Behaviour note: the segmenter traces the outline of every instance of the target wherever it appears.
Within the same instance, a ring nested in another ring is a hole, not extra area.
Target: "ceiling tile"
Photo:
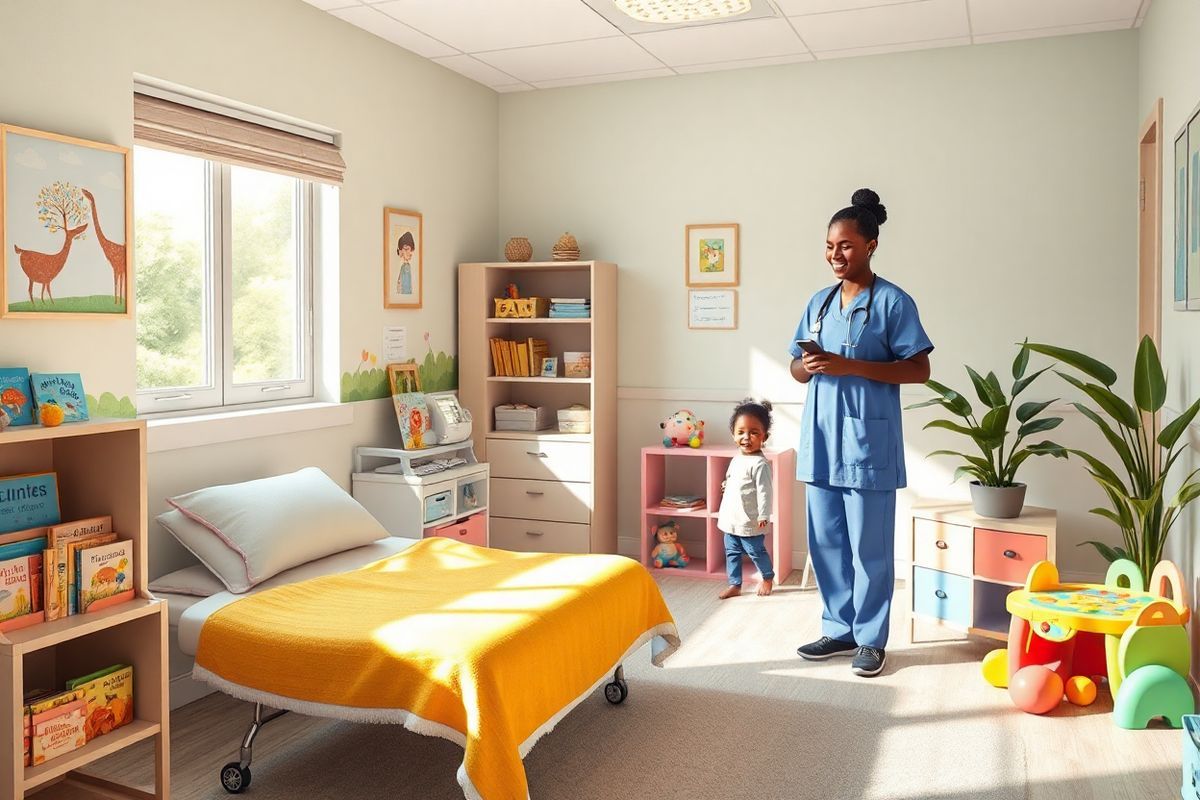
[[[388,0],[372,4],[375,8],[430,36],[468,53],[613,36],[619,32],[582,2],[555,0],[440,0]]]
[[[359,5],[358,0],[305,0],[303,1],[321,10],[328,11],[333,9],[350,7]]]
[[[1025,39],[1040,38],[1127,29],[1131,27],[1130,22],[1120,21],[1104,22],[1016,31],[991,34],[975,35],[972,40],[977,44],[984,44]]]
[[[716,24],[635,35],[634,40],[665,63],[672,66],[709,63],[759,57],[793,55],[808,52],[786,20],[775,18]]]
[[[923,0],[919,2],[789,18],[801,37],[812,52],[879,46],[969,36],[965,4],[963,0]]]
[[[426,58],[432,58],[457,54],[458,51],[419,32],[372,8],[365,6],[357,6],[328,12],[339,18]]]
[[[723,62],[682,66],[676,67],[675,71],[682,74],[698,73],[787,64],[814,61],[813,55],[807,53],[761,58],[754,58]]]
[[[462,55],[431,59],[435,62],[471,79],[488,86],[494,87],[516,83],[517,81],[514,77],[481,62],[469,55],[461,54]]]
[[[675,74],[671,69],[664,68],[641,70],[603,75],[595,75],[544,81],[539,81],[534,84],[537,88],[544,89],[589,84],[614,82],[656,77],[667,77]]]
[[[625,36],[610,38],[496,51],[475,54],[476,58],[521,80],[533,83],[595,75],[602,75],[660,68],[663,64]]]
[[[821,51],[815,54],[817,60],[823,61],[838,58],[875,55],[950,47],[972,45],[971,37],[952,37],[950,38],[927,41],[902,43],[864,47]]]
[[[850,10],[861,8],[916,2],[921,0],[776,0],[777,5],[785,16],[794,16]]]
[[[972,33],[977,35],[1121,20],[1126,20],[1131,28],[1141,4],[1140,0],[1031,0],[968,0]]]

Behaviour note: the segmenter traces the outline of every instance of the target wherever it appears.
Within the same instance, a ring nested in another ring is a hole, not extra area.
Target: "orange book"
[[[503,376],[514,376],[512,358],[512,352],[509,346],[511,342],[500,340],[499,345],[501,350],[502,360],[504,367]]]
[[[519,367],[519,376],[524,377],[530,377],[529,364],[529,352],[527,343],[521,342],[516,345]]]

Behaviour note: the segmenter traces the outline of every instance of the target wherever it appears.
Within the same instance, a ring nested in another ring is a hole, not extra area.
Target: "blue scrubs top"
[[[906,478],[899,387],[854,376],[835,377],[815,373],[807,385],[797,462],[797,479],[804,482],[818,482],[847,489],[892,490],[906,487]],[[821,290],[810,299],[793,339],[814,339],[826,350],[854,359],[885,362],[904,360],[934,348],[920,322],[916,304],[910,296],[894,284],[876,275],[869,322],[865,311],[871,290],[862,290],[846,308],[841,308],[840,293],[834,296],[817,333],[811,330],[832,287]],[[789,351],[793,358],[800,358],[804,352],[793,342]]]

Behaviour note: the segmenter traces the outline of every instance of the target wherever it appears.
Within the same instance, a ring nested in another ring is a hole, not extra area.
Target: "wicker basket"
[[[558,240],[552,248],[552,258],[556,261],[578,261],[580,256],[580,251],[577,240],[569,233],[565,233]]]
[[[531,260],[532,256],[532,245],[526,237],[511,237],[505,245],[504,252],[505,258],[510,262],[526,262]]]

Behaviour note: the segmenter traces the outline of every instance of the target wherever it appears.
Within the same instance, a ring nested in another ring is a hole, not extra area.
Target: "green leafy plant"
[[[956,469],[954,477],[956,481],[969,474],[984,487],[1014,487],[1016,472],[1029,457],[1049,455],[1059,458],[1066,458],[1066,449],[1050,440],[1024,445],[1028,437],[1056,428],[1063,422],[1062,418],[1040,416],[1055,400],[1022,403],[1013,410],[1016,398],[1032,384],[1046,369],[1027,375],[1029,352],[1023,347],[1011,365],[1014,382],[1008,395],[993,372],[982,376],[970,366],[966,367],[978,398],[987,410],[980,419],[964,395],[936,381],[927,381],[925,385],[939,395],[931,400],[911,405],[907,409],[939,405],[962,420],[936,419],[925,425],[925,429],[938,428],[961,434],[969,438],[979,450],[979,456],[953,450],[938,450],[928,456],[949,456],[961,459],[964,463]],[[1020,426],[1010,435],[1009,423],[1014,415]]]
[[[1111,388],[1118,378],[1114,370],[1098,360],[1079,352],[1046,344],[1024,343],[1023,348],[1051,357],[1092,381],[1055,369],[1056,373],[1083,393],[1099,410],[1077,401],[1074,406],[1100,430],[1120,463],[1115,469],[1095,455],[1074,448],[1067,451],[1087,463],[1088,471],[1106,493],[1112,508],[1095,508],[1090,511],[1115,523],[1122,530],[1123,546],[1113,546],[1096,540],[1080,543],[1092,545],[1106,560],[1129,559],[1148,577],[1161,559],[1166,539],[1185,506],[1200,496],[1200,482],[1196,478],[1200,470],[1190,472],[1172,496],[1166,490],[1167,477],[1186,444],[1179,443],[1200,409],[1200,399],[1160,431],[1158,414],[1166,402],[1167,384],[1156,346],[1148,336],[1141,340],[1134,365],[1133,404],[1120,397]]]

